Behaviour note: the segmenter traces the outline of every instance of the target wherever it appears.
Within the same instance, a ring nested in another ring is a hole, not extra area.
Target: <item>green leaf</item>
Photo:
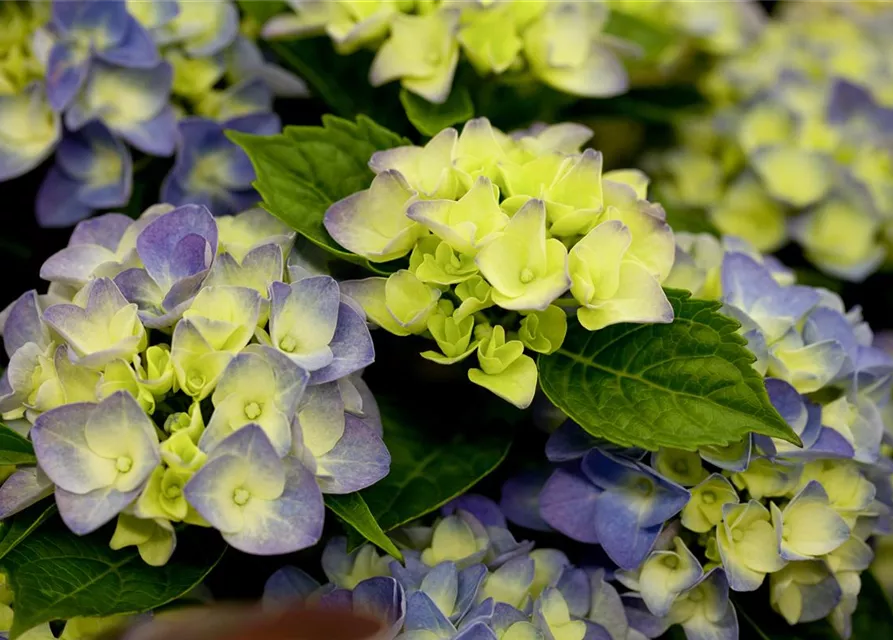
[[[291,12],[288,5],[284,0],[238,0],[239,7],[244,17],[249,17],[255,20],[259,25],[263,25],[271,18],[279,14]]]
[[[329,235],[323,225],[324,214],[330,205],[369,186],[374,176],[367,164],[373,152],[411,143],[407,140],[380,126],[363,115],[353,122],[332,116],[323,116],[323,126],[288,126],[281,135],[260,136],[230,131],[226,134],[245,150],[253,165],[257,176],[254,185],[263,198],[265,208],[316,245],[341,259],[370,268],[366,260],[340,247]]]
[[[46,520],[56,513],[56,504],[52,501],[46,501],[35,505],[17,514],[11,519],[0,522],[0,560],[4,557],[33,532]]]
[[[415,414],[411,415],[380,399],[385,442],[391,455],[391,466],[389,475],[361,493],[382,530],[390,531],[437,509],[468,490],[497,467],[507,455],[512,439],[509,431],[479,433],[472,437],[462,433],[445,433],[430,429],[425,419]]]
[[[388,554],[402,562],[402,554],[392,541],[382,530],[362,496],[358,492],[344,495],[336,495],[330,494],[325,496],[326,506],[332,511],[345,523],[367,540],[375,544]]]
[[[206,530],[194,527],[178,532],[178,548],[168,565],[157,568],[145,564],[134,548],[114,552],[107,546],[112,530],[107,527],[92,535],[80,537],[69,531],[59,519],[53,519],[13,547],[0,562],[0,566],[8,573],[10,584],[15,595],[15,615],[10,637],[14,638],[42,622],[79,616],[103,616],[144,612],[157,608],[182,596],[201,583],[221,558],[226,547],[220,537]]]
[[[36,464],[36,459],[34,453],[32,444],[25,438],[5,425],[0,422],[0,465],[17,465]]]
[[[454,86],[447,100],[442,104],[434,104],[404,89],[400,93],[400,100],[412,125],[423,135],[433,137],[442,130],[455,124],[464,122],[474,117],[475,111],[468,89],[463,86]]]
[[[676,313],[673,324],[619,324],[592,333],[573,322],[561,349],[551,355],[539,357],[540,383],[548,398],[588,432],[623,446],[636,446],[652,450],[662,446],[691,450],[707,445],[724,445],[738,441],[752,431],[800,444],[798,437],[771,404],[762,377],[750,366],[756,358],[745,348],[746,340],[736,332],[740,323],[719,313],[720,302],[692,299],[687,291],[667,289],[666,293]]]

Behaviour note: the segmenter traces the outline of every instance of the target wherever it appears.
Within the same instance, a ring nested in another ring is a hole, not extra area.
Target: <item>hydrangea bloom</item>
[[[561,346],[567,330],[566,310],[573,310],[583,327],[593,331],[618,322],[671,322],[674,313],[661,287],[674,261],[673,237],[660,207],[645,200],[648,179],[635,169],[602,173],[602,154],[591,149],[579,150],[592,133],[580,125],[564,124],[505,135],[483,118],[468,121],[461,133],[447,128],[422,147],[406,146],[375,153],[368,164],[376,174],[369,188],[331,205],[323,220],[330,235],[344,247],[374,263],[409,257],[408,265],[389,276],[344,282],[343,289],[362,305],[372,322],[397,335],[431,336],[438,347],[421,355],[440,364],[457,363],[476,351],[479,367],[471,368],[468,378],[521,408],[531,404],[538,377],[534,360],[523,352],[553,353]]]
[[[367,487],[386,475],[390,463],[375,402],[359,375],[375,359],[371,337],[357,305],[343,296],[336,279],[286,267],[295,234],[260,209],[215,219],[204,205],[157,205],[135,220],[111,213],[79,223],[68,247],[48,259],[40,274],[52,284],[50,294],[25,293],[3,313],[2,335],[10,364],[0,380],[0,417],[32,440],[38,464],[18,467],[0,487],[0,518],[7,518],[52,493],[64,521],[76,534],[86,534],[117,518],[112,548],[135,545],[148,564],[163,565],[175,550],[175,523],[215,527],[232,546],[254,554],[284,554],[314,544],[321,536],[324,514],[322,493],[348,493]]]
[[[859,282],[883,264],[888,249],[893,208],[889,184],[893,174],[889,144],[893,130],[888,36],[891,16],[863,3],[786,3],[752,46],[728,57],[703,80],[704,88],[712,103],[709,111],[679,122],[680,146],[650,160],[661,202],[671,211],[676,208],[704,211],[719,232],[745,238],[761,251],[772,251],[793,240],[802,246],[807,257],[820,269],[838,278]]]
[[[665,620],[657,620],[643,611],[642,596],[634,590],[623,594],[623,589],[602,566],[575,567],[559,549],[533,549],[533,543],[516,543],[497,504],[481,496],[467,495],[444,508],[442,517],[430,527],[413,526],[397,532],[396,538],[407,541],[402,564],[366,545],[347,554],[344,538],[331,539],[323,553],[322,566],[328,581],[324,586],[296,567],[283,567],[268,579],[263,598],[264,607],[272,610],[304,603],[346,607],[381,620],[387,628],[383,638],[405,640],[633,640],[653,637],[653,629],[679,623],[690,637],[737,637],[737,616],[729,598],[729,586],[722,569],[705,571],[677,537],[676,547],[684,556],[673,582],[678,591]],[[656,587],[667,574],[658,568],[653,572]],[[666,558],[678,559],[677,551],[665,551]],[[662,557],[664,568],[672,564]]]
[[[792,625],[827,618],[844,638],[850,636],[850,620],[860,586],[859,574],[871,563],[870,535],[889,531],[892,502],[888,488],[892,467],[881,452],[893,376],[893,359],[877,346],[858,308],[846,312],[841,299],[829,291],[797,285],[791,272],[737,240],[678,234],[678,259],[667,283],[724,302],[723,312],[742,321],[741,332],[758,358],[754,366],[764,375],[769,399],[803,442],[802,448],[758,434],[725,448],[709,447],[698,451],[617,449],[592,437],[568,419],[550,434],[545,453],[557,466],[543,483],[521,478],[504,486],[503,501],[508,516],[527,526],[558,531],[582,543],[597,544],[618,568],[616,579],[628,588],[647,627],[638,629],[647,637],[657,637],[671,624],[681,623],[689,638],[738,638],[733,616],[724,604],[702,619],[697,617],[701,600],[689,596],[697,587],[753,591],[769,580],[771,606]]]
[[[216,215],[235,213],[255,203],[256,195],[249,186],[254,174],[243,153],[221,135],[223,127],[262,133],[279,130],[279,118],[271,112],[273,95],[303,95],[305,88],[297,78],[265,62],[255,44],[239,34],[239,16],[234,2],[135,2],[92,0],[54,0],[4,4],[0,12],[5,37],[0,46],[0,182],[31,171],[55,150],[56,158],[39,191],[35,210],[41,226],[69,226],[97,211],[124,206],[131,198],[134,153],[165,157],[177,154],[177,162],[163,189],[162,199],[176,205],[194,202],[210,205]]]

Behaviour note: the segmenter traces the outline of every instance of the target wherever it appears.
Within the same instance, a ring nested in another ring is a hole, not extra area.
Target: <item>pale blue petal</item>
[[[450,515],[461,509],[470,513],[476,517],[485,527],[495,527],[506,528],[507,525],[505,517],[500,509],[498,504],[489,498],[478,494],[465,494],[454,499],[441,508],[441,514],[445,516]]]
[[[50,228],[70,226],[89,217],[94,209],[80,200],[78,196],[82,185],[62,172],[59,168],[54,166],[47,174],[39,189],[35,205],[36,218],[40,226]]]
[[[564,462],[581,458],[599,444],[596,439],[571,420],[565,420],[556,430],[551,433],[546,444],[546,457],[553,462]]]
[[[284,606],[306,601],[308,597],[320,587],[319,583],[299,568],[291,566],[285,566],[272,574],[265,584],[263,593],[262,602],[265,609],[274,609]]]
[[[53,493],[54,489],[53,482],[36,466],[18,468],[11,476],[5,480],[0,488],[0,520],[3,520],[27,508]]]
[[[55,492],[55,499],[61,518],[72,532],[78,535],[85,535],[96,530],[113,519],[137,498],[142,490],[142,485],[129,492],[122,492],[110,487],[103,487],[87,493],[81,494],[72,493],[57,486]]]
[[[455,633],[455,628],[428,595],[421,591],[417,591],[407,598],[407,612],[404,627],[404,631],[430,631],[440,637],[451,638]]]
[[[370,486],[387,475],[391,460],[390,455],[384,443],[372,430],[351,414],[346,414],[344,433],[333,449],[317,459],[318,470],[317,480],[323,492],[341,494],[354,492]]]
[[[363,581],[356,586],[353,592],[353,609],[355,613],[370,615],[383,621],[388,629],[384,637],[393,637],[402,626],[406,615],[407,606],[404,592],[400,585],[397,581],[390,577],[374,577]]]
[[[42,347],[48,345],[50,340],[48,329],[42,322],[38,296],[35,290],[31,290],[18,297],[10,306],[6,318],[0,328],[7,356],[10,357],[26,343],[32,342]]]
[[[375,353],[373,341],[367,324],[363,316],[357,312],[348,304],[340,303],[338,307],[337,323],[333,337],[329,345],[333,358],[330,364],[318,370],[311,373],[310,384],[321,384],[342,378],[366,367],[373,363],[375,359]]]
[[[62,113],[72,102],[86,81],[90,65],[89,52],[83,52],[66,42],[58,42],[51,49],[47,65],[46,91],[50,106],[58,113]]]
[[[597,512],[597,501],[601,492],[585,476],[557,468],[546,483],[540,495],[540,513],[545,522],[555,529],[577,541],[593,544],[600,542],[596,528]]]
[[[500,508],[510,522],[535,531],[550,531],[551,528],[541,515],[539,497],[543,487],[549,476],[548,472],[535,471],[523,473],[511,478],[503,484],[500,502]]]

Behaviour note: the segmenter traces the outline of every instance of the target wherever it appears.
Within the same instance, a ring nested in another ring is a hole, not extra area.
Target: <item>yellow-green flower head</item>
[[[697,533],[704,533],[708,532],[721,522],[723,517],[723,509],[726,504],[739,504],[739,496],[727,479],[721,475],[714,473],[691,490],[691,496],[682,511],[681,518],[682,525],[686,528]]]
[[[486,529],[473,515],[464,511],[460,511],[455,514],[445,517],[434,525],[429,546],[422,550],[420,558],[423,563],[433,567],[445,561],[455,562],[459,567],[469,566],[478,562],[484,557],[490,542]]]
[[[758,458],[751,461],[746,470],[732,475],[732,481],[739,490],[747,490],[751,497],[758,500],[768,497],[782,497],[791,493],[798,485],[802,467],[795,464],[776,462],[763,458]]]
[[[456,315],[451,315],[438,310],[428,318],[427,327],[442,353],[431,351],[422,352],[422,357],[440,364],[453,364],[465,359],[478,347],[478,341],[472,341],[474,323],[474,318],[469,315],[457,320]]]
[[[245,347],[253,336],[260,312],[261,303],[259,294],[255,290],[244,287],[226,286],[211,286],[202,289],[183,314],[183,319],[188,321],[214,350],[235,353]]]
[[[667,615],[678,595],[693,587],[702,577],[703,572],[698,560],[679,537],[674,537],[672,550],[654,550],[642,565],[638,579],[639,591],[649,611],[658,616]]]
[[[860,471],[856,464],[848,460],[822,460],[810,462],[804,465],[800,477],[798,489],[813,480],[818,482],[828,495],[830,505],[852,526],[859,515],[872,512],[872,504],[875,498],[876,488]]]
[[[469,369],[468,376],[470,381],[486,388],[519,408],[525,408],[530,405],[536,390],[537,372],[535,361],[530,357],[523,354],[524,344],[518,340],[506,341],[504,328],[498,324],[478,345],[478,360],[480,368]]]
[[[722,262],[725,252],[720,242],[715,236],[705,233],[696,234],[677,232],[674,237],[678,248],[672,270],[663,284],[668,287],[685,289],[691,291],[694,297],[705,299],[719,299],[722,294],[722,286],[720,276]]]
[[[517,310],[544,310],[568,289],[571,283],[568,275],[567,248],[556,238],[547,238],[545,204],[540,200],[532,199],[514,215],[506,226],[501,236],[495,239],[478,252],[476,262],[482,274],[493,287],[492,296],[494,303],[506,309]]]
[[[495,2],[487,6],[473,6],[466,9],[461,15],[461,26],[457,34],[457,38],[465,55],[479,75],[485,76],[491,73],[500,74],[523,63],[520,57],[523,43],[519,32],[544,9],[546,3],[541,0],[535,0],[531,2]]]
[[[590,97],[606,97],[624,93],[628,86],[628,79],[625,69],[602,31],[610,10],[603,3],[555,2],[548,4],[545,12],[523,32],[524,52],[533,75],[552,87],[572,94]]]
[[[559,307],[553,305],[542,311],[524,312],[519,332],[519,338],[528,349],[541,353],[548,354],[553,353],[561,347],[567,332],[567,314]]]
[[[134,514],[141,518],[162,521],[182,522],[207,526],[207,524],[188,503],[183,494],[183,489],[196,470],[165,468],[162,464],[154,470],[149,480],[133,507]]]
[[[572,618],[567,601],[559,589],[550,586],[542,594],[535,604],[533,614],[534,624],[557,640],[583,640],[588,628],[584,621]]]
[[[773,609],[783,616],[790,625],[818,620],[827,616],[840,600],[840,589],[835,578],[824,563],[818,561],[791,562],[783,568],[770,576],[770,601]]]
[[[137,373],[129,364],[122,360],[116,360],[107,364],[97,389],[97,399],[103,399],[120,390],[126,391],[134,397],[145,412],[150,415],[155,412],[155,398],[151,391],[139,381]]]
[[[410,219],[422,224],[456,251],[473,256],[484,245],[495,238],[508,224],[509,218],[501,208],[498,201],[499,189],[483,176],[477,179],[469,190],[458,201],[446,200],[429,200],[416,202],[407,208],[406,216]]]
[[[416,199],[416,195],[400,172],[393,170],[386,170],[376,175],[369,189],[359,192],[332,205],[325,214],[325,226],[330,235],[347,249],[374,262],[385,262],[407,255],[412,249],[418,239],[426,233],[425,228],[407,215],[407,209]]]
[[[413,191],[426,198],[441,198],[452,199],[458,196],[460,192],[459,176],[452,163],[458,139],[458,134],[455,129],[448,128],[435,135],[424,147],[404,146],[374,153],[370,159],[369,166],[377,174],[391,170],[397,171]]]
[[[166,519],[144,519],[127,514],[121,514],[118,518],[116,528],[109,546],[114,550],[124,549],[128,546],[136,546],[141,558],[150,566],[164,566],[170,558],[176,545],[176,537],[172,525]]]
[[[618,220],[609,220],[598,225],[569,251],[569,269],[571,276],[571,292],[581,306],[577,314],[580,323],[589,330],[596,330],[620,322],[646,322],[667,323],[673,320],[673,310],[660,285],[660,281],[639,261],[634,258],[626,258],[634,239],[630,228]]]
[[[187,411],[171,413],[166,418],[162,429],[172,437],[182,432],[194,443],[197,443],[205,428],[205,426],[200,407],[200,403],[195,401],[188,407]],[[178,465],[168,462],[169,466],[176,466]]]
[[[133,361],[138,383],[156,397],[163,396],[171,390],[174,378],[174,373],[169,344],[159,344],[149,346],[142,357],[138,355]]]
[[[762,583],[766,574],[780,570],[787,562],[780,556],[777,527],[773,524],[769,509],[754,499],[747,503],[735,505],[728,504],[723,507],[723,520],[716,530],[717,545],[731,588],[740,591],[755,591]]]
[[[336,50],[342,54],[352,53],[364,45],[376,43],[387,35],[390,23],[398,8],[398,2],[394,0],[347,0],[343,2],[329,2],[325,0],[294,1],[290,2],[296,13],[276,16],[264,27],[264,36],[271,38],[299,35],[316,35],[327,34],[334,42]]]
[[[698,484],[707,479],[708,473],[703,467],[700,455],[696,452],[687,451],[663,447],[651,455],[651,466],[666,478],[686,487],[690,487]]]
[[[456,37],[459,21],[459,11],[447,9],[440,9],[424,15],[395,15],[391,21],[389,37],[380,47],[370,69],[369,80],[374,87],[399,79],[404,88],[434,103],[444,103],[449,95],[459,56],[459,47]]]
[[[46,23],[49,17],[49,6],[45,3],[23,3],[10,2],[0,5],[0,95],[13,95],[21,92],[29,82],[42,78],[44,72],[43,64],[34,51],[32,43],[37,29]]]
[[[410,269],[421,281],[435,285],[451,285],[467,280],[478,273],[478,269],[473,256],[465,254],[457,254],[448,243],[440,241],[435,236],[427,236],[418,242],[410,258]]]
[[[770,505],[774,526],[781,531],[780,542],[780,550],[783,558],[789,560],[804,560],[818,558],[832,552],[850,538],[850,528],[840,515],[830,505],[827,493],[817,481],[811,481],[805,485],[783,509],[779,509],[774,502]]]
[[[395,560],[387,555],[380,555],[373,545],[366,544],[351,552],[347,551],[348,543],[347,539],[342,537],[331,538],[322,553],[321,564],[326,577],[334,584],[343,589],[353,589],[361,582],[367,579],[389,575],[389,564]]]

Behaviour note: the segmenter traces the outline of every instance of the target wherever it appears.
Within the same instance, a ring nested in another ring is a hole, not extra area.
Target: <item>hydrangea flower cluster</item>
[[[712,112],[684,119],[679,125],[681,146],[652,158],[648,167],[655,176],[661,202],[669,209],[703,210],[720,232],[745,238],[761,251],[772,251],[793,240],[800,244],[808,258],[825,273],[847,280],[860,281],[884,264],[893,231],[893,198],[890,191],[893,169],[890,141],[893,134],[893,96],[888,88],[891,75],[889,34],[890,14],[876,11],[871,3],[782,3],[779,13],[752,47],[723,61],[704,81],[704,90],[712,101]]]
[[[602,154],[591,149],[579,151],[592,132],[580,125],[564,124],[505,135],[483,118],[468,121],[460,134],[452,128],[442,131],[423,147],[405,146],[375,153],[368,164],[376,174],[369,188],[333,204],[325,214],[325,228],[345,248],[377,264],[409,256],[409,265],[388,276],[343,282],[342,290],[362,305],[371,321],[395,335],[423,335],[434,340],[439,350],[424,351],[421,356],[440,364],[456,364],[476,352],[479,368],[469,369],[469,379],[521,408],[529,406],[537,386],[536,362],[523,352],[553,353],[561,346],[567,331],[566,309],[573,309],[583,327],[593,331],[617,322],[672,322],[673,311],[661,287],[674,262],[674,240],[661,207],[645,200],[648,179],[635,169],[602,173]]]
[[[158,157],[178,156],[162,188],[162,200],[176,205],[190,203],[204,204],[217,214],[235,213],[255,204],[258,198],[251,186],[255,174],[243,152],[224,137],[224,128],[268,135],[279,131],[280,123],[272,108],[273,95],[304,95],[303,82],[265,61],[253,41],[239,34],[239,14],[232,0],[189,2],[146,2],[139,0],[36,0],[29,2],[3,2],[0,11],[3,39],[0,43],[0,182],[30,172],[55,151],[55,161],[39,190],[35,209],[41,226],[67,226],[90,216],[94,211],[124,206],[131,197],[134,168],[133,152]]]
[[[276,16],[265,25],[262,33],[267,39],[328,34],[339,54],[350,54],[365,46],[377,51],[369,72],[369,82],[376,87],[399,79],[403,88],[433,103],[444,103],[450,94],[460,53],[481,76],[526,73],[549,86],[571,94],[592,97],[605,97],[624,93],[628,87],[628,78],[619,55],[638,52],[636,46],[603,32],[610,11],[606,4],[598,2],[560,2],[500,0],[496,2],[375,0],[370,2],[329,2],[325,0],[289,0],[293,13]]]
[[[388,628],[382,638],[404,640],[632,640],[647,638],[648,620],[638,593],[620,594],[606,568],[573,566],[564,552],[550,548],[534,549],[532,542],[516,542],[498,505],[483,496],[469,494],[448,505],[433,527],[412,526],[398,532],[405,543],[404,564],[379,554],[370,544],[348,553],[344,538],[336,538],[327,545],[321,562],[329,582],[323,586],[296,567],[284,567],[271,576],[266,585],[263,605],[273,609],[305,602],[328,607],[342,607],[381,619]],[[672,624],[681,624],[691,638],[720,637],[707,634],[717,629],[737,629],[736,613],[728,598],[728,583],[721,568],[700,575],[686,586]]]
[[[0,519],[5,519],[52,493],[64,522],[75,534],[87,534],[118,517],[111,548],[135,545],[147,563],[163,565],[174,551],[176,522],[216,528],[231,546],[252,554],[283,554],[315,544],[321,535],[324,513],[322,493],[348,493],[369,486],[387,474],[391,458],[382,440],[377,405],[359,375],[374,359],[373,344],[361,309],[342,294],[334,278],[309,271],[292,249],[294,232],[259,208],[215,219],[203,205],[155,205],[136,220],[112,212],[77,224],[68,247],[47,259],[40,276],[51,283],[48,294],[25,293],[4,312],[1,332],[10,363],[0,382],[0,417],[32,442],[38,464],[18,467],[0,487]]]
[[[872,344],[872,333],[855,308],[846,313],[840,299],[828,291],[796,285],[790,272],[736,240],[722,244],[712,236],[680,234],[678,259],[667,284],[687,287],[700,297],[722,300],[725,313],[742,321],[741,331],[758,358],[754,366],[766,375],[765,384],[772,403],[804,443],[802,448],[758,434],[732,446],[688,451],[663,448],[651,453],[636,449],[622,449],[596,439],[569,420],[552,432],[546,446],[547,457],[557,466],[543,485],[524,477],[508,482],[502,499],[515,507],[505,513],[527,527],[557,530],[576,540],[598,545],[619,568],[615,576],[639,602],[642,634],[655,638],[689,612],[697,601],[685,595],[708,576],[719,570],[731,591],[755,591],[768,577],[771,606],[792,625],[828,617],[841,636],[847,637],[860,586],[860,574],[874,558],[867,540],[872,534],[890,532],[893,497],[890,480],[893,464],[881,454],[893,375],[893,358]],[[689,638],[738,638],[733,615],[720,608],[710,617],[712,632],[687,630]]]

